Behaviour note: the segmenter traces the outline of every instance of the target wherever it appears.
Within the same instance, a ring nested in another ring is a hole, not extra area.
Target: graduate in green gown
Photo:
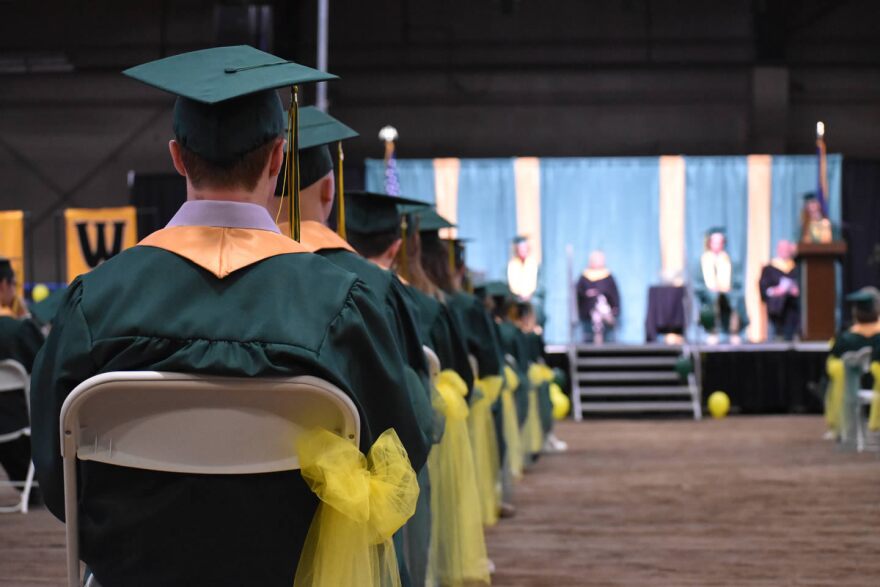
[[[875,389],[874,399],[871,406],[869,418],[869,429],[874,430],[880,429],[880,291],[873,287],[866,287],[848,295],[846,299],[851,303],[853,323],[849,328],[839,333],[833,341],[827,364],[827,371],[830,379],[825,405],[825,415],[830,437],[839,436],[842,423],[841,411],[844,405],[845,369],[841,358],[845,353],[870,348],[872,367],[869,373],[863,375],[860,388]]]
[[[16,277],[9,260],[0,258],[0,361],[10,359],[19,363],[27,372],[31,371],[34,359],[44,341],[42,333],[33,321],[26,317],[20,317],[10,310],[16,298]],[[31,442],[27,430],[30,424],[23,388],[21,392],[15,391],[0,393],[0,436],[18,435],[0,444],[0,462],[10,481],[23,481],[27,474],[31,458]]]
[[[63,401],[77,384],[98,373],[121,370],[153,370],[256,377],[319,376],[340,387],[353,399],[361,418],[360,450],[365,453],[382,433],[392,428],[402,442],[414,469],[422,468],[428,449],[407,389],[406,367],[384,313],[362,281],[279,232],[269,212],[284,153],[285,114],[275,89],[329,76],[248,47],[222,47],[172,57],[129,70],[128,75],[179,95],[174,110],[174,139],[169,145],[175,168],[187,178],[188,200],[166,227],[71,283],[48,339],[35,364],[32,391],[34,458],[46,503],[55,516],[63,519],[62,478],[58,418]],[[144,471],[88,462],[79,464],[80,555],[104,586],[291,586],[318,500],[298,470],[259,475],[201,476]]]

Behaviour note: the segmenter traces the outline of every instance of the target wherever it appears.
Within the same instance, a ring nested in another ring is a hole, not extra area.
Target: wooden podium
[[[798,244],[798,260],[800,265],[801,317],[801,328],[803,339],[828,341],[836,334],[835,316],[837,307],[836,292],[836,277],[835,264],[847,251],[846,243],[841,240],[829,243],[816,243],[802,242]]]

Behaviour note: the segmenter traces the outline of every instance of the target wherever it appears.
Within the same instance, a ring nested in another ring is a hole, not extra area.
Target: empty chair
[[[359,414],[351,399],[338,388],[323,380],[308,376],[285,378],[239,378],[147,371],[134,372],[113,372],[97,375],[78,385],[64,401],[60,421],[63,464],[69,586],[80,586],[76,468],[76,459],[156,471],[205,474],[256,474],[298,469],[297,440],[302,433],[316,427],[324,428],[357,445],[360,432]]]
[[[25,368],[17,361],[10,359],[0,361],[0,393],[24,393],[28,414],[30,416],[29,397],[30,378]],[[21,489],[18,504],[0,507],[0,513],[7,513],[16,512],[27,513],[30,493],[34,483],[34,467],[31,461],[24,481],[11,481],[3,483]],[[0,443],[10,442],[16,440],[22,436],[30,436],[30,426],[21,429],[0,435]]]
[[[864,448],[867,424],[863,415],[863,406],[859,392],[860,388],[861,376],[869,371],[872,351],[871,347],[864,347],[858,350],[846,352],[841,356],[844,366],[844,389],[842,405],[840,412],[840,439],[843,446],[849,448],[854,448],[861,452]]]

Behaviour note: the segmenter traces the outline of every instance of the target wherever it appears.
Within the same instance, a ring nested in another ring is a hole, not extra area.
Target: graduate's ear
[[[169,150],[174,168],[180,175],[186,177],[187,173],[182,159],[181,146],[177,141],[172,139],[168,144]]]
[[[284,159],[284,150],[285,140],[280,138],[276,140],[269,159],[269,165],[268,169],[270,178],[274,178],[278,176],[280,172]]]
[[[320,196],[321,204],[324,206],[332,206],[335,194],[335,179],[331,170],[321,181]]]
[[[401,247],[402,243],[402,239],[398,238],[390,245],[386,252],[385,256],[391,259],[395,259]]]

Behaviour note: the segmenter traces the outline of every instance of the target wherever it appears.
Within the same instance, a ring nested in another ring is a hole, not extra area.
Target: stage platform
[[[787,343],[703,344],[684,346],[654,343],[639,345],[608,344],[604,345],[577,345],[573,348],[566,345],[547,345],[548,362],[569,372],[569,359],[575,351],[588,352],[594,357],[590,360],[601,365],[602,355],[609,355],[609,362],[619,362],[621,357],[634,357],[656,355],[679,355],[689,349],[698,364],[696,371],[696,384],[704,406],[707,397],[716,390],[724,391],[731,398],[731,412],[749,414],[821,413],[823,408],[822,395],[824,391],[825,364],[829,344],[822,342]],[[565,391],[571,394],[571,381]]]

